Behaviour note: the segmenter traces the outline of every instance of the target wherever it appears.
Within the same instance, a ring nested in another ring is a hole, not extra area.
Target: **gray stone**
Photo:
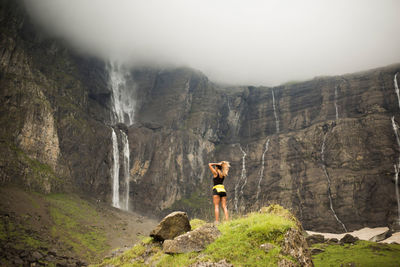
[[[307,244],[310,246],[312,246],[314,244],[320,243],[324,243],[325,239],[323,235],[317,234],[313,235],[311,235],[306,237]]]
[[[224,259],[218,262],[217,263],[208,261],[209,262],[197,262],[189,266],[190,267],[233,267],[233,265],[229,263]]]
[[[187,232],[191,230],[191,228],[187,214],[184,212],[178,211],[169,214],[156,226],[150,234],[151,237],[158,241],[162,241],[175,238],[177,236]]]
[[[378,242],[382,241],[390,237],[391,235],[392,237],[392,231],[390,230],[389,230],[385,231],[385,232],[372,237],[372,238],[369,239],[369,241]]]
[[[325,250],[318,248],[313,248],[312,250],[311,248],[311,253],[312,255],[316,255],[325,251]]]
[[[273,244],[269,243],[265,243],[265,244],[260,245],[260,249],[261,249],[268,253],[269,251],[275,247]]]
[[[359,240],[358,238],[353,236],[349,234],[346,234],[341,240],[340,238],[340,242],[346,244],[354,243],[358,240]]]
[[[206,224],[192,231],[186,233],[177,237],[172,240],[165,240],[163,244],[163,251],[170,254],[177,253],[184,253],[196,251],[197,252],[203,250],[207,245],[211,243],[221,234],[219,230],[212,224]]]

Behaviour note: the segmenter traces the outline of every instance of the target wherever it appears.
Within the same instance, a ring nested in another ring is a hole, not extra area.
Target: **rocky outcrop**
[[[178,236],[191,230],[191,228],[187,214],[184,212],[177,211],[172,213],[167,216],[154,228],[150,234],[151,237],[158,241],[162,241],[170,239],[173,239]]]
[[[206,248],[206,246],[213,242],[221,233],[213,224],[206,224],[194,230],[178,236],[171,240],[165,240],[163,244],[163,252],[168,254],[172,254],[193,252],[197,252],[201,251]]]

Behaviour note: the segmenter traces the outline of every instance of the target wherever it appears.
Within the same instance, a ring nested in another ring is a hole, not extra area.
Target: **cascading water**
[[[261,162],[261,166],[260,175],[258,183],[256,197],[256,201],[260,200],[259,199],[259,195],[261,191],[261,182],[263,177],[264,167],[264,163],[265,155],[269,148],[269,145],[270,139],[268,139],[265,144],[265,149],[262,155]]]
[[[109,75],[110,79],[109,83],[112,91],[112,112],[111,116],[112,124],[122,123],[128,126],[134,124],[134,119],[135,103],[134,98],[135,88],[128,86],[127,79],[129,73],[125,67],[114,62],[109,64]],[[127,135],[122,131],[120,129],[121,142],[123,150],[122,152],[123,157],[122,162],[123,172],[125,185],[122,189],[123,193],[119,191],[119,174],[120,164],[118,146],[118,137],[113,129],[112,135],[113,149],[114,162],[112,170],[113,188],[113,206],[125,210],[129,210],[129,180],[130,176],[129,169],[129,143]],[[121,198],[120,194],[123,194]]]
[[[276,109],[275,98],[274,94],[274,90],[272,88],[271,90],[272,94],[273,106],[274,115],[276,124],[276,133],[279,133],[279,121]]]
[[[398,220],[397,222],[400,226],[400,200],[398,184],[398,179],[400,167],[400,156],[399,154],[398,161],[395,165],[394,163],[395,175],[395,188],[396,196],[398,207]],[[399,129],[394,116],[391,117],[392,125],[396,137],[396,141],[399,149],[400,151],[400,141],[398,129]],[[394,77],[394,82],[395,92],[397,96],[399,108],[400,110],[400,93],[397,81],[397,77],[398,73],[396,73]]]
[[[398,73],[396,73],[394,77],[394,81],[395,91],[397,96],[399,108],[400,108],[400,93],[397,81],[397,77]]]
[[[338,107],[337,103],[338,91],[337,93],[338,86],[336,86],[335,89],[334,96],[335,94],[334,102],[336,114],[336,120],[337,122],[339,118]]]
[[[246,172],[245,159],[247,155],[240,145],[239,146],[239,147],[243,155],[242,160],[242,167],[241,176],[238,182],[235,186],[235,197],[234,202],[236,213],[238,210],[239,198],[242,197],[243,197],[243,189],[247,182],[247,177]],[[240,192],[239,189],[240,184],[242,184],[240,188]]]
[[[343,223],[338,217],[333,207],[333,203],[331,195],[331,181],[328,173],[326,168],[325,157],[325,146],[327,134],[327,132],[324,136],[322,145],[321,150],[321,165],[328,183],[328,187],[327,191],[330,204],[330,208],[335,218],[342,226],[345,231],[346,233],[347,231],[347,229]]]
[[[112,202],[112,206],[117,208],[121,208],[120,204],[119,195],[119,154],[117,137],[115,132],[113,128],[111,128],[112,132],[112,137],[113,157],[113,164],[111,174],[112,174],[113,186]]]
[[[123,209],[128,210],[129,210],[129,179],[130,175],[129,170],[129,143],[127,135],[123,132],[121,131],[122,136],[123,154],[124,177],[125,183],[125,196]]]
[[[133,124],[134,120],[135,103],[134,98],[134,88],[128,88],[127,82],[126,78],[129,74],[124,67],[115,63],[110,63],[109,73],[110,79],[110,86],[112,90],[113,112],[112,116],[113,120],[113,124],[119,123],[123,123],[129,126],[129,125]]]

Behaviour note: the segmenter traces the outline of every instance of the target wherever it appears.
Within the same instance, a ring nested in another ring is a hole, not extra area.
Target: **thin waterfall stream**
[[[239,147],[243,155],[242,160],[242,167],[241,176],[236,185],[235,186],[235,193],[234,204],[236,212],[238,211],[238,208],[240,197],[243,197],[243,189],[247,182],[246,167],[245,163],[245,159],[247,155],[240,145],[239,146]],[[239,190],[239,186],[240,186],[240,192]],[[242,184],[241,187],[240,184],[241,184]]]
[[[325,154],[326,138],[328,134],[327,132],[326,134],[324,134],[321,150],[321,166],[324,172],[324,174],[327,180],[328,187],[327,191],[330,205],[330,208],[337,222],[341,224],[345,232],[347,232],[347,229],[344,224],[338,217],[333,207],[333,203],[331,193],[331,182],[330,177],[326,168],[325,158]]]
[[[256,199],[257,203],[259,199],[259,195],[261,191],[261,183],[263,176],[264,172],[264,168],[265,162],[264,164],[265,155],[269,148],[269,145],[270,139],[268,139],[265,144],[265,148],[261,158],[261,166],[260,175],[258,183],[256,197]]]

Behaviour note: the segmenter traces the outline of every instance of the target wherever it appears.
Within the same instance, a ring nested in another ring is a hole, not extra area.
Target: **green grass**
[[[109,247],[106,243],[106,237],[104,232],[94,227],[89,226],[101,219],[94,208],[87,202],[77,197],[63,194],[53,194],[46,197],[50,204],[50,213],[54,223],[51,229],[52,236],[60,240],[69,246],[71,246],[76,254],[80,255],[89,260],[93,260],[97,259],[99,255],[105,252]]]
[[[105,260],[97,266],[105,266],[109,265],[118,266],[145,266],[187,266],[198,261],[210,261],[217,262],[224,259],[235,266],[276,266],[279,260],[283,258],[291,260],[289,257],[282,255],[280,245],[285,233],[292,227],[296,227],[297,221],[291,219],[293,216],[286,210],[276,205],[268,210],[268,212],[256,213],[251,213],[244,217],[239,218],[219,225],[218,228],[221,232],[221,236],[204,250],[205,251],[171,255],[163,253],[160,244],[155,242],[151,242],[148,238],[120,256],[110,259]],[[191,221],[192,228],[197,228],[206,223],[198,218]],[[259,247],[266,243],[272,243],[275,247],[267,253]],[[147,255],[147,260],[144,260],[143,253]]]
[[[390,267],[393,266],[400,266],[400,244],[384,244],[366,241],[358,241],[353,245],[348,244],[342,245],[335,245],[317,244],[312,247],[326,250],[323,252],[313,256],[313,261],[316,267],[333,266],[347,266],[350,264],[355,264],[353,266],[371,267],[380,266]]]

